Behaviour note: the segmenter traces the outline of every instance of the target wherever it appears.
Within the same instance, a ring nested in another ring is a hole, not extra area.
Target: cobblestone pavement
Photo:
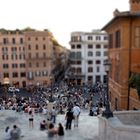
[[[0,110],[0,140],[3,140],[3,136],[6,126],[10,126],[11,129],[14,123],[15,124],[16,124],[21,128],[22,132],[22,136],[21,140],[49,140],[47,137],[47,131],[40,131],[39,128],[39,122],[45,118],[45,116],[41,114],[35,114],[34,120],[34,128],[29,128],[28,123],[28,118],[29,118],[28,114],[22,113],[18,113],[14,111],[4,110]],[[80,116],[79,123],[79,127],[77,128],[72,127],[72,130],[65,130],[65,136],[61,137],[58,136],[53,139],[54,140],[96,140],[98,137],[98,118],[94,116],[90,116],[89,117],[88,112],[82,111]],[[64,126],[65,122],[65,115],[59,115],[57,116],[57,120],[56,127],[59,122],[61,122]]]

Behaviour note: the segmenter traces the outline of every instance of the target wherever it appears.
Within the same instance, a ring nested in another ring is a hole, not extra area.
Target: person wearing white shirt
[[[73,106],[73,110],[74,122],[74,127],[78,127],[79,120],[79,116],[81,111],[79,106],[77,105],[79,104],[75,104],[74,108]]]

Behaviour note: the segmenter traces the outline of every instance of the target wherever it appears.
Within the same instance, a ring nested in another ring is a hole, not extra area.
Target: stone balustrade
[[[140,111],[117,111],[119,112],[114,112],[114,117],[107,119],[101,116],[97,117],[99,118],[99,140],[140,140]]]

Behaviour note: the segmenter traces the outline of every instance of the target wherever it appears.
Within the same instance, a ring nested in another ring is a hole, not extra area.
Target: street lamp
[[[107,59],[104,63],[104,67],[107,74],[106,80],[107,78],[106,82],[107,84],[106,97],[107,95],[106,99],[106,102],[105,111],[103,111],[102,116],[107,118],[107,119],[114,116],[113,115],[113,114],[110,108],[109,97],[109,71],[111,66],[111,62],[108,60]]]

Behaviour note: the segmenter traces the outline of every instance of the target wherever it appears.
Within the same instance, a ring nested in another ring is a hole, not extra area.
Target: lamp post
[[[107,59],[104,63],[104,67],[107,74],[107,78],[106,76],[107,82],[106,80],[107,85],[106,96],[106,102],[105,111],[103,111],[102,116],[107,118],[108,120],[108,118],[113,117],[113,113],[110,108],[109,97],[109,71],[111,66],[111,62],[108,60]]]

